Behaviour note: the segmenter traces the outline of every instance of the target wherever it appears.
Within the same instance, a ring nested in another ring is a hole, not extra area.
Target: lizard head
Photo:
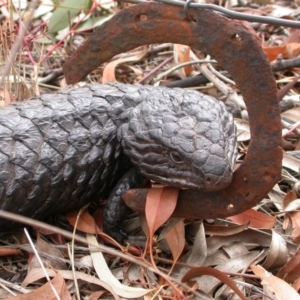
[[[158,183],[183,188],[212,191],[221,189],[227,186],[231,181],[237,153],[236,140],[236,130],[232,115],[228,113],[224,104],[209,96],[204,95],[196,91],[177,89],[141,87],[138,91],[124,95],[123,102],[128,109],[123,116],[127,121],[123,123],[118,132],[118,138],[121,142],[124,152],[141,171],[144,176]]]

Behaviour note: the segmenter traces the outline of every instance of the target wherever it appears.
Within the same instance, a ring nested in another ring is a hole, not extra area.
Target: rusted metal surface
[[[76,52],[73,56],[64,66],[65,77],[68,83],[74,83],[82,79],[100,64],[107,61],[117,54],[145,44],[168,42],[185,44],[209,54],[225,69],[232,75],[245,100],[249,114],[251,134],[251,140],[246,158],[235,173],[232,183],[226,188],[217,192],[203,192],[188,190],[181,191],[178,204],[174,216],[193,218],[210,218],[230,216],[239,213],[252,207],[264,198],[280,177],[281,168],[282,150],[280,146],[281,136],[281,129],[276,88],[269,63],[256,37],[245,23],[228,19],[209,10],[189,9],[189,14],[197,21],[193,22],[188,21],[182,8],[158,3],[143,3],[123,10],[96,30]],[[126,203],[135,210],[144,211],[147,190],[131,190],[126,193]]]

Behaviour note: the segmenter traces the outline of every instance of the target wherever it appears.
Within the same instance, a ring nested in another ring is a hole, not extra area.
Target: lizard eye
[[[171,151],[170,156],[171,159],[174,163],[179,164],[183,163],[183,161],[180,155],[176,152],[172,152]]]

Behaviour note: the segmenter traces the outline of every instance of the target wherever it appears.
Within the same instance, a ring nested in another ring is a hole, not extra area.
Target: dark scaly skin
[[[126,216],[130,211],[130,210],[125,204],[122,198],[123,193],[127,190],[135,188],[142,187],[147,183],[148,179],[143,176],[138,168],[133,167],[125,173],[119,181],[111,192],[107,200],[107,203],[104,212],[104,222],[103,227],[104,231],[119,242],[123,242],[127,237],[126,233],[120,229],[123,222]]]
[[[196,92],[147,86],[147,87],[116,84],[106,85],[95,84],[82,88],[63,90],[56,94],[43,95],[31,100],[10,105],[0,111],[0,209],[18,213],[40,219],[55,213],[60,213],[77,208],[89,202],[108,197],[109,193],[126,172],[135,166],[139,169],[135,176],[125,176],[125,182],[119,182],[109,199],[105,214],[106,219],[105,224],[106,231],[118,238],[117,230],[126,209],[119,207],[121,196],[124,189],[136,187],[145,182],[145,178],[164,184],[185,188],[205,190],[216,190],[224,188],[231,182],[233,168],[236,156],[235,126],[231,115],[227,113],[225,106],[214,99]],[[0,227],[4,229],[11,224],[0,219]]]

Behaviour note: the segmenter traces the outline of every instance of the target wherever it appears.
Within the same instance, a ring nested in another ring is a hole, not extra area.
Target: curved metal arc
[[[63,66],[67,82],[72,83],[79,81],[99,65],[110,59],[115,55],[142,45],[154,43],[167,42],[185,44],[209,54],[232,75],[242,93],[248,109],[252,137],[247,156],[239,169],[235,172],[233,181],[227,188],[220,191],[211,193],[186,190],[180,192],[177,216],[197,218],[207,218],[222,217],[236,214],[250,208],[259,202],[271,189],[280,177],[282,152],[279,145],[281,141],[281,128],[276,88],[269,62],[262,50],[258,39],[248,25],[243,22],[228,19],[209,10],[189,9],[189,13],[196,22],[190,22],[186,19],[183,8],[159,3],[143,3],[123,10],[97,29],[92,35],[74,54],[70,60]],[[131,196],[138,195],[136,199],[139,206],[145,198],[145,192],[129,192]]]

